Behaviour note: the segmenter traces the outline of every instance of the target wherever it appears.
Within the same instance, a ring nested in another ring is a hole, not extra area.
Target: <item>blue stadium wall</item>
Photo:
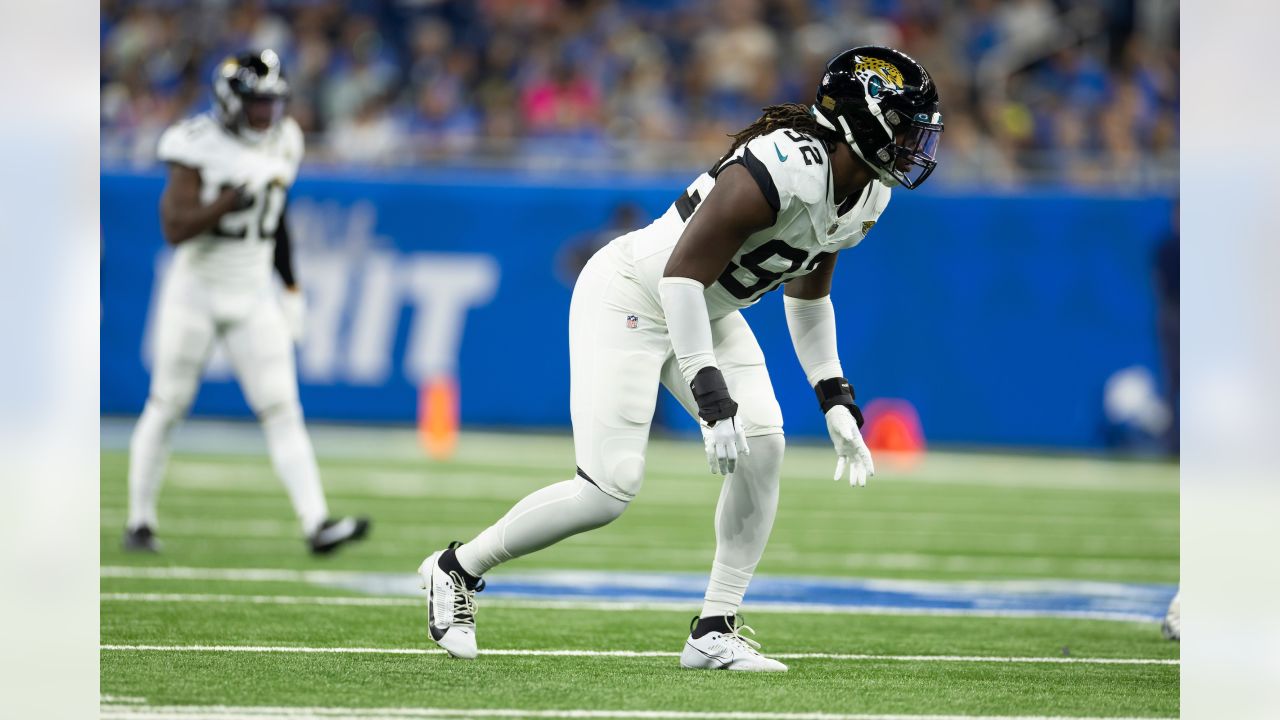
[[[575,251],[603,233],[619,205],[632,203],[647,219],[664,211],[688,178],[655,177],[623,179],[483,173],[393,173],[328,177],[306,172],[291,193],[289,217],[298,248],[296,265],[313,310],[298,360],[303,404],[309,419],[402,423],[416,418],[419,382],[434,375],[456,376],[461,389],[462,422],[467,426],[569,427],[567,323]],[[875,229],[839,263],[833,297],[838,313],[842,361],[862,400],[897,397],[914,403],[929,442],[977,445],[1091,448],[1107,443],[1102,386],[1115,371],[1137,365],[1160,377],[1151,268],[1155,244],[1169,231],[1169,198],[1096,196],[1057,192],[992,195],[945,194],[899,192]],[[102,236],[101,410],[105,414],[137,414],[147,397],[151,315],[159,275],[168,257],[156,219],[163,175],[104,172],[101,182]],[[767,356],[789,434],[825,437],[825,428],[789,343],[778,291],[745,312]],[[192,413],[202,416],[250,416],[224,358],[215,356]],[[657,423],[677,428],[692,427],[664,391]]]

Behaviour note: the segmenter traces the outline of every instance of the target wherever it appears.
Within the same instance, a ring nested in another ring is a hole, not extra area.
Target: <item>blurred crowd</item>
[[[293,90],[290,111],[309,136],[308,161],[362,165],[493,165],[555,168],[703,168],[724,152],[728,135],[754,120],[765,104],[810,101],[827,58],[857,43],[903,48],[932,71],[941,91],[945,129],[937,177],[948,183],[1012,186],[1034,183],[1147,188],[1176,184],[1178,133],[1178,0],[743,0],[398,0],[339,2],[335,0],[103,0],[101,18],[101,118],[104,163],[153,163],[155,140],[168,124],[210,106],[209,81],[218,59],[247,48],[273,47],[282,56]]]

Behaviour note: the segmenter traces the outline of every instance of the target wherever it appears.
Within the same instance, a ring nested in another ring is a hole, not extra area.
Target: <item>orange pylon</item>
[[[869,449],[878,454],[877,459],[882,455],[896,464],[913,465],[922,455],[925,448],[925,438],[919,417],[914,407],[909,401],[889,398],[879,398],[867,404],[864,413],[866,420],[862,433]]]
[[[422,446],[429,456],[438,460],[446,460],[452,457],[457,445],[459,428],[459,393],[456,379],[450,376],[436,376],[426,380],[419,388],[418,419],[418,435]]]

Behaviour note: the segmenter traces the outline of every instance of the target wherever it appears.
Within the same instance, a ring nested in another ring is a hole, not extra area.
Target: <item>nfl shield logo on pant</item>
[[[626,327],[630,329],[636,329],[638,326],[638,317],[632,314],[626,315]]]

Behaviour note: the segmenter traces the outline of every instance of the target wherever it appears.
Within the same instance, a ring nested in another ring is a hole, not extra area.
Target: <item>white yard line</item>
[[[263,568],[212,568],[171,566],[161,567],[127,566],[102,566],[99,577],[106,578],[224,581],[311,582],[352,582],[362,580],[368,574],[360,571],[311,571]]]
[[[1136,658],[1021,657],[936,655],[882,655],[827,653],[777,653],[770,656],[781,659],[817,659],[851,661],[903,661],[924,662],[1074,664],[1137,665],[1180,665],[1178,659]],[[211,652],[236,653],[337,654],[442,655],[444,650],[429,648],[382,648],[270,646],[194,645],[136,645],[102,644],[100,650],[131,652]],[[679,657],[680,653],[663,651],[603,650],[557,650],[483,649],[480,655],[544,657],[595,657],[624,658]]]
[[[276,718],[326,718],[339,717],[351,720],[376,720],[391,718],[572,718],[588,720],[658,720],[666,717],[675,720],[1104,720],[1097,718],[1046,716],[996,716],[877,714],[841,714],[808,712],[707,712],[672,710],[634,710],[566,709],[537,710],[506,708],[392,708],[180,706],[113,706],[105,704],[101,708],[101,718],[112,720],[186,720],[199,717],[218,718],[222,720],[260,720]],[[1106,720],[1157,720],[1152,718],[1107,718]]]
[[[1151,624],[1151,618],[1130,613],[1087,611],[988,610],[955,608],[926,608],[779,603],[751,603],[752,614],[884,615],[901,616],[1007,618],[1067,618]],[[247,595],[233,594],[134,593],[101,593],[100,600],[115,602],[207,603],[214,604],[315,605],[348,606],[421,606],[424,600],[404,597]],[[700,601],[609,601],[497,598],[479,598],[479,607],[626,612],[635,611],[675,612],[696,610],[701,605]]]
[[[425,608],[424,600],[416,600],[412,598],[368,597],[356,596],[290,596],[268,595],[202,594],[157,593],[100,593],[100,599],[105,601],[124,602],[197,603],[226,604],[312,605],[355,606],[420,606]]]
[[[100,696],[100,702],[104,704],[146,704],[147,700],[143,697],[133,696],[122,696],[105,694]]]

